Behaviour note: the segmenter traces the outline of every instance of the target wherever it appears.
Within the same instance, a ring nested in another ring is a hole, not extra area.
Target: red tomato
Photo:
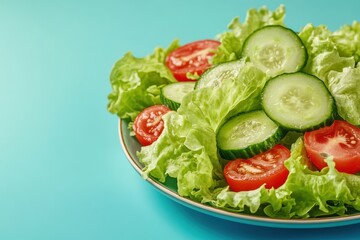
[[[133,128],[135,135],[137,139],[141,145],[146,146],[151,144],[156,141],[162,132],[164,127],[164,123],[162,119],[163,115],[171,110],[165,106],[161,105],[156,105],[147,108],[142,111],[136,118],[134,122]]]
[[[350,124],[345,121],[335,120],[331,126],[325,127],[320,129],[305,133],[304,138],[304,143],[308,157],[317,168],[321,170],[323,168],[327,166],[327,163],[323,160],[329,155],[333,156],[333,160],[335,163],[335,167],[338,171],[352,174],[360,172],[360,129],[357,127]]]
[[[255,156],[249,159],[237,159],[229,162],[224,169],[224,176],[232,191],[245,191],[257,189],[264,184],[267,189],[280,187],[286,180],[289,173],[287,169],[284,165],[284,161],[290,157],[290,151],[282,145],[276,145],[271,149]]]
[[[202,40],[198,41],[192,42],[178,48],[169,54],[166,59],[166,66],[170,69],[174,76],[178,81],[187,81],[191,80],[186,77],[188,72],[194,74],[196,73],[200,76],[204,71],[210,67],[209,61],[220,44],[220,41],[210,40]]]

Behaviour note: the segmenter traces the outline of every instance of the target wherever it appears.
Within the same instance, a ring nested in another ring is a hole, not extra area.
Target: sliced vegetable
[[[234,79],[238,77],[242,67],[244,66],[244,61],[232,61],[230,62],[222,63],[215,66],[205,71],[197,82],[195,88],[202,88],[212,86],[217,86],[227,79]]]
[[[269,76],[275,76],[284,73],[289,73],[299,71],[305,66],[307,58],[307,52],[301,40],[296,33],[289,29],[278,25],[269,25],[271,26],[266,26],[256,31],[249,36],[244,43],[242,55],[249,57],[252,62]]]
[[[313,131],[304,133],[304,142],[307,153],[310,159],[317,168],[320,170],[328,165],[324,160],[329,157],[332,157],[335,164],[335,168],[339,171],[353,174],[359,172],[360,172],[360,128],[350,124],[345,121],[335,120],[331,126],[326,127]]]
[[[222,42],[211,61],[215,64],[236,60],[241,58],[241,54],[244,43],[248,36],[256,30],[268,25],[284,25],[285,13],[285,6],[281,4],[278,8],[273,11],[268,8],[264,6],[258,9],[252,9],[247,12],[246,17],[243,18],[243,22],[240,21],[240,17],[236,17],[230,22],[228,26],[228,30],[218,35],[218,39]]]
[[[220,156],[225,159],[248,158],[272,148],[285,134],[283,130],[262,111],[258,110],[238,115],[232,118],[221,127],[217,135],[217,140]]]
[[[289,173],[287,169],[284,165],[284,161],[290,157],[290,151],[282,145],[275,145],[272,149],[257,155],[247,160],[241,159],[231,161],[224,167],[224,176],[232,191],[244,191],[253,190],[258,188],[265,184],[265,188],[269,189],[272,188],[277,188],[284,184]]]
[[[299,72],[297,73],[285,74],[275,77],[267,82],[262,92],[262,105],[265,112],[271,119],[288,129],[299,131],[303,131],[315,129],[331,124],[334,118],[334,112],[335,106],[334,101],[328,90],[322,81],[314,76]]]
[[[176,82],[178,83],[173,83],[166,86],[162,88],[160,96],[160,99],[163,104],[171,109],[176,111],[180,106],[183,98],[185,95],[194,90],[195,84],[195,82]]]
[[[134,132],[137,139],[141,145],[146,146],[151,144],[156,141],[162,132],[164,127],[164,123],[162,119],[162,116],[171,110],[165,106],[161,105],[154,105],[143,110],[136,118],[134,122],[133,127]]]
[[[211,40],[201,40],[199,41],[191,42],[176,49],[168,55],[165,62],[167,67],[170,69],[174,76],[178,81],[187,81],[192,80],[187,77],[188,74],[196,75],[200,76],[203,72],[211,66],[209,61],[214,54],[220,43],[219,41]]]

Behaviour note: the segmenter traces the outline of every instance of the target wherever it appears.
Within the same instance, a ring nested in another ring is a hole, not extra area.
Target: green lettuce
[[[338,114],[349,122],[354,125],[360,125],[360,68],[359,63],[356,68],[350,68],[352,67],[344,68],[341,72],[335,71],[331,71],[328,76],[328,87],[330,91],[336,100]]]
[[[331,39],[335,42],[337,49],[339,52],[341,56],[348,57],[354,57],[356,62],[359,62],[360,58],[360,23],[356,21],[355,21],[350,25],[345,25],[343,26],[332,34]]]
[[[256,30],[267,25],[284,25],[285,9],[284,5],[280,5],[275,11],[271,11],[267,8],[263,7],[258,10],[256,9],[250,9],[247,14],[244,24],[240,22],[239,17],[234,18],[228,26],[229,31],[223,33],[218,35],[217,38],[220,40],[221,44],[212,59],[212,63],[215,64],[240,59],[241,57],[242,47],[247,37]]]
[[[355,39],[359,38],[359,24],[355,22],[352,26],[346,25],[339,30],[333,33],[324,26],[315,27],[311,24],[306,25],[299,34],[308,52],[308,59],[307,64],[303,71],[316,76],[324,81],[335,100],[338,114],[343,119],[355,125],[360,125],[360,81],[359,68],[355,66],[360,50],[360,46]],[[348,48],[345,47],[347,44]]]
[[[311,24],[307,24],[302,30],[299,35],[308,52],[308,56],[307,63],[303,71],[316,76],[322,80],[327,83],[328,79],[328,75],[330,71],[342,71],[343,68],[355,66],[355,62],[353,57],[341,56],[337,48],[336,43],[331,40],[332,32],[328,30],[326,26],[322,25],[316,27]]]
[[[161,104],[160,99],[160,90],[162,86],[176,81],[172,74],[164,64],[167,54],[179,46],[177,39],[166,49],[160,48],[156,48],[153,54],[151,54],[143,58],[136,58],[129,52],[116,62],[110,74],[110,80],[112,87],[112,91],[108,96],[108,111],[117,115],[123,119],[130,119],[133,121],[140,111],[147,107],[158,104]]]

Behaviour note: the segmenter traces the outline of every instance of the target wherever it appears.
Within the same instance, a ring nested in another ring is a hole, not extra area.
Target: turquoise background
[[[286,24],[296,30],[307,23],[326,24],[332,31],[359,18],[360,1],[250,1],[230,0],[218,1],[204,0],[168,1],[162,0],[98,1],[8,1],[0,0],[0,217],[0,239],[88,239],[298,239],[353,239],[360,234],[360,225],[321,229],[278,229],[254,226],[231,222],[206,215],[187,208],[165,197],[140,177],[128,162],[120,146],[117,129],[118,119],[106,111],[107,96],[110,91],[109,74],[114,62],[129,50],[140,57],[152,52],[155,46],[166,46],[175,38],[179,38],[182,43],[205,38],[212,38],[217,34],[226,30],[227,25],[235,15],[244,20],[247,9],[264,5],[274,10],[280,3],[285,3],[287,10]]]

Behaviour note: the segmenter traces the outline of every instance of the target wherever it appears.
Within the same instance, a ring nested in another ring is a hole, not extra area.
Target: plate
[[[152,185],[156,189],[171,199],[185,206],[197,211],[216,217],[228,220],[235,222],[253,225],[280,228],[319,228],[341,226],[360,223],[360,213],[352,214],[345,216],[328,217],[304,219],[277,219],[266,217],[250,215],[250,214],[235,213],[213,207],[199,203],[181,196],[177,192],[176,183],[172,180],[162,183],[152,178],[147,178],[146,181]],[[143,165],[137,157],[136,152],[140,150],[140,145],[135,138],[130,136],[127,122],[123,120],[119,120],[119,136],[122,147],[125,154],[130,163],[139,174],[142,174]]]

